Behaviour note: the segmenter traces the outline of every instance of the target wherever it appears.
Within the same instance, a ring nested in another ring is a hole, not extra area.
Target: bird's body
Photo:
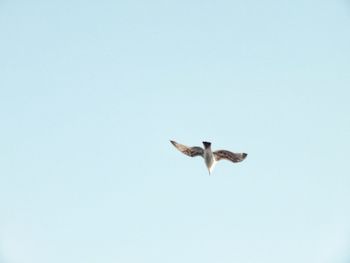
[[[213,153],[211,149],[211,148],[210,144],[208,147],[204,149],[203,157],[206,165],[209,171],[209,175],[210,174],[214,167],[216,163],[216,161]]]
[[[220,150],[213,152],[211,148],[211,144],[212,143],[203,141],[204,149],[200,147],[194,146],[196,147],[188,147],[184,145],[178,143],[174,141],[170,141],[178,150],[187,155],[191,157],[200,156],[202,156],[210,174],[211,174],[212,171],[215,165],[219,160],[224,159],[228,160],[235,163],[243,161],[246,158],[247,154],[245,153],[235,153],[228,151],[224,150]]]

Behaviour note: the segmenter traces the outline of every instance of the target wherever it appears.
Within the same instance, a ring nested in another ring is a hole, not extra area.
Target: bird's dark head
[[[205,148],[206,149],[211,147],[211,142],[209,142],[203,141],[203,144]]]

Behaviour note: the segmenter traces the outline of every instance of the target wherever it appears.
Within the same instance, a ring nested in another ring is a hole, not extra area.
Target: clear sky
[[[350,173],[349,162],[350,132],[350,2],[343,0],[327,1],[323,0],[209,1],[190,0],[148,1],[135,0],[127,1],[45,1],[1,0],[0,8],[0,263],[116,263],[150,262],[155,263],[233,263],[350,263]],[[248,159],[238,164],[221,161],[209,177],[202,158],[190,158],[180,153],[169,143],[169,138],[188,145],[200,145],[203,140],[212,141],[213,148],[248,152]]]

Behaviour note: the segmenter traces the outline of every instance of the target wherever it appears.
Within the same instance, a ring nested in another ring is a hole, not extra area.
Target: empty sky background
[[[0,263],[7,263],[108,263],[117,262],[188,263],[192,262],[253,263],[350,263],[350,176],[349,160],[350,138],[350,4],[346,1],[305,0],[287,1],[268,0],[224,1],[49,1],[1,0],[0,8]],[[169,143],[169,138],[188,145],[200,145],[203,140],[213,141],[213,148],[248,152],[248,158],[240,164],[220,162],[210,177],[201,158],[190,158],[180,153]]]

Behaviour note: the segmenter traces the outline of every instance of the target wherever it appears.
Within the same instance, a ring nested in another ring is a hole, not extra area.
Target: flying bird
[[[221,160],[225,159],[235,163],[243,161],[247,156],[247,153],[235,153],[225,150],[218,150],[213,152],[211,148],[211,142],[209,142],[203,141],[204,149],[202,147],[194,146],[195,147],[190,147],[183,145],[171,140],[170,142],[181,152],[186,155],[193,157],[199,156],[203,157],[206,165],[210,175],[216,163],[220,160]]]

